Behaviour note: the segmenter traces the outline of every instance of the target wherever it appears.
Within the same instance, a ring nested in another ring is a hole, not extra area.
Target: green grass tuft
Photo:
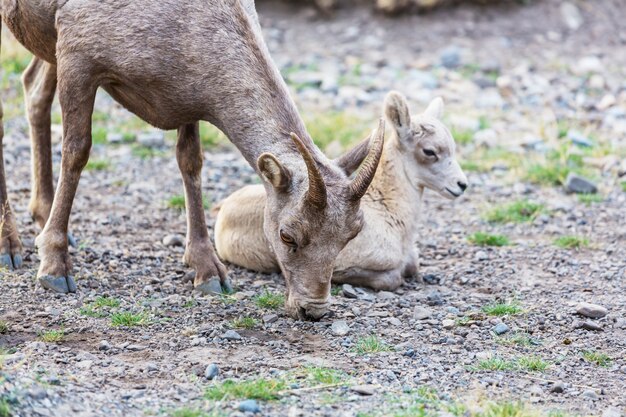
[[[472,142],[473,140],[474,133],[470,130],[462,130],[454,128],[452,128],[451,133],[456,143],[460,144],[461,145],[466,145]]]
[[[200,127],[199,131],[200,135],[200,139],[203,149],[212,149],[229,142],[225,134],[220,131],[219,129],[208,123],[204,122],[200,122]]]
[[[370,335],[365,337],[359,338],[356,343],[352,350],[360,355],[382,352],[392,351],[394,349],[387,344],[376,335]]]
[[[550,363],[537,356],[523,356],[518,358],[509,360],[498,357],[494,357],[487,359],[480,360],[474,369],[475,370],[492,371],[515,371],[544,372],[550,365]]]
[[[507,336],[500,337],[496,337],[496,342],[505,345],[515,345],[523,347],[529,347],[534,346],[540,344],[536,339],[531,338],[529,334],[522,332],[518,332]]]
[[[621,182],[621,188],[623,192],[626,192],[626,182]]]
[[[589,240],[586,238],[578,236],[562,236],[554,240],[555,245],[561,248],[568,249],[580,249],[581,247],[585,247],[589,246]]]
[[[13,415],[11,407],[7,399],[3,398],[0,398],[0,417],[12,417]]]
[[[609,356],[601,352],[588,350],[589,351],[582,351],[582,355],[585,360],[591,363],[594,363],[602,367],[607,367],[611,364],[612,360]]]
[[[259,295],[255,297],[255,301],[256,305],[260,308],[273,309],[277,309],[284,305],[285,301],[284,295],[277,293],[270,292],[269,290],[265,289],[263,294]]]
[[[315,367],[312,366],[303,368],[304,380],[314,386],[319,385],[332,385],[344,383],[349,380],[349,375],[342,371],[330,368],[322,367]]]
[[[467,237],[469,242],[475,245],[482,246],[494,246],[499,247],[509,245],[509,240],[506,236],[502,235],[494,235],[482,232],[477,232]]]
[[[592,205],[594,203],[599,203],[604,201],[604,197],[601,195],[596,193],[594,194],[578,194],[578,200],[582,203],[586,204],[588,206]]]
[[[492,316],[500,316],[515,315],[521,313],[523,310],[519,304],[515,302],[505,303],[492,303],[482,307],[482,311],[486,314]]]
[[[495,223],[516,223],[529,222],[533,220],[544,210],[544,206],[542,204],[531,202],[527,200],[521,200],[494,208],[486,213],[485,218],[487,221]]]
[[[121,303],[120,300],[113,298],[98,296],[94,302],[85,305],[80,309],[80,314],[85,316],[99,318],[105,317],[109,314],[103,309],[107,308],[115,308],[119,307]]]
[[[550,363],[545,361],[541,358],[537,356],[524,356],[517,359],[517,366],[520,370],[524,370],[534,372],[542,372],[546,370],[550,365]]]
[[[43,342],[50,343],[58,343],[62,342],[65,336],[64,331],[61,329],[57,330],[50,330],[40,333],[39,337]]]
[[[92,129],[92,143],[95,144],[102,145],[107,143],[107,130],[105,127],[99,126],[93,126]]]
[[[9,326],[7,322],[3,320],[0,320],[0,334],[4,334],[8,333],[9,329]]]
[[[205,397],[210,400],[216,400],[220,401],[224,400],[237,399],[273,400],[278,399],[280,391],[284,390],[287,387],[285,381],[281,380],[263,378],[250,380],[240,381],[227,380],[221,383],[217,383],[206,389]]]
[[[166,203],[169,208],[180,210],[185,210],[186,204],[184,195],[176,195],[169,198]],[[207,210],[210,206],[210,203],[208,199],[203,196],[203,208]]]
[[[94,302],[94,306],[99,308],[106,307],[112,308],[119,307],[121,303],[121,301],[115,298],[112,298],[104,296],[98,296]]]
[[[315,144],[323,150],[331,143],[337,141],[345,149],[365,138],[369,132],[371,125],[364,120],[345,112],[331,113],[321,114],[311,119],[306,119],[306,126]]]
[[[515,369],[515,364],[513,361],[507,360],[497,357],[485,359],[480,360],[476,366],[476,370],[495,371],[507,371]]]
[[[138,313],[126,312],[119,312],[111,315],[111,325],[115,327],[120,326],[124,326],[128,327],[139,326],[147,324],[148,320],[147,315],[143,312]]]
[[[111,163],[109,161],[105,160],[90,160],[85,167],[85,170],[90,171],[103,171],[107,170],[111,167]]]
[[[251,329],[257,326],[259,321],[252,317],[238,317],[230,322],[231,327],[239,329]]]

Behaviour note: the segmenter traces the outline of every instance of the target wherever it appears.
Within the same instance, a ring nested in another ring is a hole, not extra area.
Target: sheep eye
[[[290,236],[281,230],[279,233],[282,242],[289,246],[294,247],[296,247],[297,246],[295,240]]]
[[[437,156],[435,152],[436,151],[434,151],[430,149],[424,149],[423,152],[426,156],[431,157],[435,157]]]

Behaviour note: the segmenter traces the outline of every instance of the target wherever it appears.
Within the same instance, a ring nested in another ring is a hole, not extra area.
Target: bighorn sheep
[[[380,166],[370,187],[362,200],[365,224],[362,230],[340,253],[336,260],[332,280],[336,283],[347,283],[382,290],[394,290],[403,283],[403,277],[415,276],[417,272],[416,230],[419,207],[423,189],[428,188],[449,199],[460,197],[467,187],[467,179],[455,158],[455,144],[452,135],[440,120],[443,110],[443,102],[441,98],[434,99],[423,114],[411,117],[405,97],[396,92],[390,92],[386,98],[384,106],[385,116],[393,128],[393,133],[386,141]],[[215,228],[215,243],[218,254],[223,260],[254,270],[265,272],[273,272],[279,270],[276,259],[262,232],[263,215],[260,208],[265,204],[266,196],[263,187],[252,185],[238,190],[222,202],[218,212]],[[354,154],[366,152],[368,139],[357,146]],[[344,161],[347,169],[355,168]]]
[[[0,0],[2,19],[20,42],[36,56],[24,76],[33,151],[33,195],[30,210],[43,229],[35,241],[41,260],[37,278],[43,287],[63,293],[76,291],[67,246],[69,216],[82,169],[88,161],[91,145],[91,118],[97,88],[101,87],[131,112],[160,129],[178,129],[176,156],[183,178],[187,211],[187,245],[183,260],[196,270],[194,288],[209,292],[226,285],[226,271],[210,244],[201,197],[202,156],[197,121],[205,120],[222,129],[264,180],[268,197],[264,221],[266,237],[287,280],[286,310],[295,318],[318,318],[327,312],[333,263],[339,252],[362,228],[362,213],[358,205],[374,175],[383,148],[383,127],[367,152],[359,154],[364,161],[356,178],[352,180],[314,145],[263,40],[253,0],[148,0],[128,1],[106,0]],[[21,266],[21,248],[14,221],[9,209],[3,171],[0,176],[0,204],[4,221],[0,244],[0,261],[7,267]],[[50,145],[50,106],[57,87],[62,110],[63,130],[61,174],[53,197]]]

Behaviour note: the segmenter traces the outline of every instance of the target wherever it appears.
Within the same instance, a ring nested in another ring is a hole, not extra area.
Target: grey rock
[[[439,56],[441,64],[442,65],[447,68],[452,69],[459,67],[462,63],[461,54],[461,49],[454,45],[452,45],[447,47],[442,50]]]
[[[599,305],[590,303],[582,302],[576,308],[577,314],[590,318],[600,318],[604,317],[608,314],[608,310],[604,307]]]
[[[123,142],[124,141],[124,137],[123,135],[119,133],[114,133],[112,132],[107,134],[106,139],[108,143],[115,144],[119,144]]]
[[[396,294],[392,293],[394,292],[383,291],[379,291],[376,295],[378,299],[383,300],[388,300],[397,298]]]
[[[350,390],[357,393],[361,395],[368,396],[374,395],[376,386],[372,385],[367,384],[363,385],[357,385],[350,387]]]
[[[349,284],[343,284],[342,287],[342,292],[344,296],[344,297],[348,298],[355,299],[358,297],[357,293],[353,286]]]
[[[223,338],[227,340],[241,340],[241,338],[240,334],[233,330],[229,330],[225,332],[222,337]]]
[[[603,328],[599,325],[591,321],[574,321],[572,326],[576,329],[583,329],[593,331],[603,331]]]
[[[592,194],[597,192],[597,186],[590,180],[576,174],[570,173],[566,179],[565,187],[567,191],[571,193],[575,193]]]
[[[443,304],[443,300],[439,292],[437,291],[433,291],[427,295],[426,301],[429,306],[434,306],[441,305]]]
[[[110,343],[108,341],[104,340],[103,340],[99,343],[98,348],[101,351],[106,351],[110,349],[111,347]]]
[[[442,327],[445,329],[449,330],[454,328],[456,323],[455,322],[454,320],[448,319],[444,319],[442,322]]]
[[[413,313],[413,317],[418,320],[424,320],[432,316],[432,312],[431,310],[421,306],[416,306],[414,309]]]
[[[560,9],[562,19],[565,24],[570,30],[575,31],[581,27],[584,22],[582,15],[578,7],[574,4],[570,2],[562,2]]]
[[[422,281],[427,284],[430,285],[435,285],[439,283],[440,279],[436,274],[429,273],[422,275]]]
[[[569,132],[568,130],[567,136],[571,141],[574,144],[578,146],[583,147],[589,148],[594,146],[593,142],[587,137],[578,131],[574,130],[570,130]]]
[[[599,397],[595,390],[589,389],[584,391],[583,390],[582,396],[587,399],[589,399],[595,401],[599,399]]]
[[[206,369],[205,368],[204,377],[208,380],[212,380],[217,376],[219,375],[219,368],[216,364],[212,363],[213,364],[208,365]]]
[[[274,314],[267,314],[262,317],[262,319],[265,324],[270,324],[276,322],[278,319],[278,315]]]
[[[183,247],[185,244],[185,239],[182,235],[176,234],[171,234],[166,236],[165,236],[162,241],[163,245],[167,246],[168,247]]]
[[[334,335],[339,336],[343,336],[347,335],[350,331],[350,328],[345,320],[339,320],[334,322],[333,322],[331,326],[331,331]]]
[[[510,330],[508,326],[504,323],[499,323],[491,329],[497,335],[502,335],[506,333]]]
[[[550,391],[550,392],[557,393],[563,393],[565,390],[565,383],[561,381],[557,381],[551,386]]]
[[[244,412],[248,412],[256,414],[261,412],[261,410],[256,400],[245,400],[241,402],[240,401],[238,408],[239,411]]]
[[[487,252],[481,250],[475,253],[474,259],[477,261],[484,261],[489,259]]]
[[[146,346],[137,344],[131,344],[127,346],[126,349],[130,351],[141,351],[146,349]]]
[[[601,417],[622,417],[624,414],[616,407],[612,406],[608,406],[602,413]]]

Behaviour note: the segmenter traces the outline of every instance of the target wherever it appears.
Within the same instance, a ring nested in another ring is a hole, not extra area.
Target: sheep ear
[[[424,113],[430,116],[435,118],[440,119],[443,117],[444,107],[444,103],[442,98],[441,97],[437,97],[431,101]]]
[[[291,182],[291,174],[288,168],[286,168],[272,153],[264,153],[258,157],[257,163],[258,169],[261,176],[264,180],[272,185],[277,191],[285,191],[288,189]]]
[[[384,104],[384,112],[387,119],[398,133],[400,137],[404,137],[410,131],[411,121],[407,100],[402,94],[396,91],[392,91],[386,96]]]

